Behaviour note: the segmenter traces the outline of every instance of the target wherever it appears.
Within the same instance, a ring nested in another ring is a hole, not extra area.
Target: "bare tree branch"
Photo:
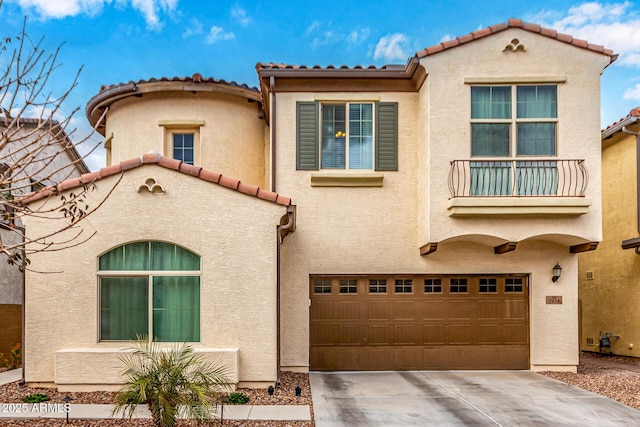
[[[73,117],[81,110],[79,106],[65,112],[71,92],[77,86],[81,68],[71,75],[70,82],[62,91],[52,90],[52,82],[60,80],[60,57],[62,45],[48,53],[44,48],[44,37],[32,38],[27,31],[26,16],[17,35],[5,35],[0,38],[0,106],[0,262],[6,261],[22,270],[28,269],[29,261],[28,256],[38,252],[58,251],[85,243],[96,232],[84,230],[83,226],[89,216],[104,203],[120,180],[103,196],[95,198],[88,195],[96,186],[91,182],[87,182],[70,192],[59,192],[57,184],[67,179],[77,178],[88,171],[83,159],[92,154],[102,143],[92,138],[93,133],[81,138],[72,126]],[[52,226],[39,236],[24,230],[23,226],[25,217],[47,218]],[[50,195],[43,202],[29,204],[25,202],[36,190]],[[0,14],[4,1],[0,0]]]

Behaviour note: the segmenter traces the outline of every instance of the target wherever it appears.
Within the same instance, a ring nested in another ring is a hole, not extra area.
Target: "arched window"
[[[146,335],[162,342],[200,342],[200,257],[196,254],[178,246],[169,243],[153,241],[145,241],[126,244],[115,248],[99,257],[100,341],[115,341],[136,339],[136,335]]]

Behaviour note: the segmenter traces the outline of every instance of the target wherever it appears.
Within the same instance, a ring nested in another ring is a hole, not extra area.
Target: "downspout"
[[[271,116],[270,114],[271,140],[271,192],[277,192],[276,187],[276,102],[275,81],[275,77],[271,76],[270,79],[270,110]]]
[[[281,383],[280,377],[281,369],[281,270],[280,266],[281,254],[281,247],[287,234],[294,229],[296,205],[287,206],[287,223],[277,226],[277,231],[276,272],[276,311],[277,319],[276,323],[277,335],[276,345],[277,367],[277,375],[276,384],[278,387]]]

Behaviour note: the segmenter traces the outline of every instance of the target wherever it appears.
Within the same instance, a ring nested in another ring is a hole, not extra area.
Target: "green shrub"
[[[43,402],[48,401],[50,400],[48,396],[40,393],[35,393],[26,396],[22,398],[22,401],[26,403],[39,403]]]
[[[231,392],[229,396],[229,403],[234,404],[245,404],[249,402],[249,397],[245,394],[241,392]]]

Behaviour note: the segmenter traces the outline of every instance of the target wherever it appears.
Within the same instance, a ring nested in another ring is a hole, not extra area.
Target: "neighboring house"
[[[11,182],[11,193],[15,197],[34,191],[41,187],[57,183],[80,175],[89,171],[63,129],[54,121],[39,120],[34,118],[22,118],[11,124],[11,120],[0,116],[0,132],[7,137],[10,142],[4,146],[0,142],[0,174],[9,174]],[[22,341],[22,275],[17,266],[8,264],[6,255],[0,253],[0,351],[7,359],[11,348]],[[7,221],[0,217],[0,241],[4,245],[19,245],[22,241],[22,224],[19,219],[15,221]],[[10,181],[7,176],[2,182]],[[27,163],[22,159],[31,159]]]
[[[603,240],[595,253],[582,254],[579,258],[579,296],[581,303],[581,322],[580,349],[587,351],[599,351],[621,355],[638,357],[640,348],[640,313],[636,310],[640,300],[638,289],[640,282],[640,208],[638,193],[640,189],[638,185],[640,162],[640,108],[635,108],[626,117],[602,130],[602,194],[603,216]]]
[[[137,333],[147,333],[164,342],[188,340],[209,357],[228,362],[234,380],[242,384],[274,384],[280,370],[519,369],[575,371],[578,361],[578,253],[594,249],[601,239],[599,104],[601,71],[617,58],[610,50],[518,20],[511,20],[420,51],[405,64],[380,67],[315,67],[257,64],[260,90],[201,76],[151,80],[105,87],[86,106],[91,124],[106,112],[105,124],[97,129],[106,136],[108,167],[58,186],[63,193],[89,181],[97,183],[96,200],[113,193],[90,219],[97,235],[87,243],[55,255],[35,255],[32,262],[43,270],[69,262],[63,274],[47,277],[27,273],[28,298],[25,376],[29,383],[54,383],[62,389],[110,388],[121,381],[118,354]],[[46,231],[50,221],[30,219],[27,230]],[[33,196],[29,203],[46,206],[48,189]]]

